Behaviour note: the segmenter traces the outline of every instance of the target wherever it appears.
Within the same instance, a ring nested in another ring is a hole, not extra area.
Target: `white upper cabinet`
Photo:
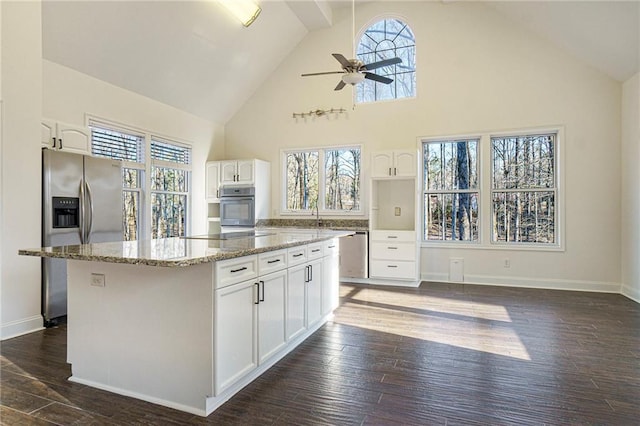
[[[84,154],[90,154],[90,133],[88,129],[83,127],[75,126],[53,121],[54,120],[43,119],[41,123],[41,142],[42,146],[50,149],[59,150]]]
[[[415,177],[417,172],[417,155],[415,151],[407,150],[393,150],[391,151],[385,151],[375,152],[372,154],[371,171],[371,178],[377,178],[410,177]]]
[[[207,162],[205,171],[206,179],[206,199],[210,202],[219,200],[220,173],[220,163],[215,161]]]
[[[234,160],[230,161],[220,161],[220,184],[252,184],[255,182],[254,173],[254,160]]]

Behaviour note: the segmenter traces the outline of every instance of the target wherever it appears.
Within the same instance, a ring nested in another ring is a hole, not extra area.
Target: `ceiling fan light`
[[[246,27],[252,24],[260,14],[261,8],[253,0],[218,0],[224,6]]]
[[[365,75],[361,73],[357,72],[349,72],[351,73],[347,73],[342,76],[342,80],[344,83],[354,85],[359,83],[363,81],[365,77]]]

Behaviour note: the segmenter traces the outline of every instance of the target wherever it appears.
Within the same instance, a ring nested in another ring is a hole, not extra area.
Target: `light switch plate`
[[[401,208],[399,207],[395,207],[395,211],[394,212],[395,216],[400,216],[401,214]]]

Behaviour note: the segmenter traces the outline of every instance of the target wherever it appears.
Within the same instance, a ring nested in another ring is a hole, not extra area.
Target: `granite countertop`
[[[258,236],[218,240],[207,239],[206,235],[183,238],[179,237],[138,241],[111,242],[18,250],[20,255],[67,259],[168,267],[183,267],[244,256],[312,243],[353,234],[351,230],[343,230],[271,228],[260,228]]]

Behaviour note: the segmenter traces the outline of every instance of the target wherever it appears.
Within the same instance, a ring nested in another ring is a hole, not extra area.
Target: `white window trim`
[[[319,170],[322,170],[322,175],[319,177],[319,198],[324,199],[325,192],[324,185],[320,185],[321,179],[324,175],[324,151],[329,150],[340,150],[354,148],[360,149],[360,210],[356,211],[339,210],[341,211],[320,209],[318,215],[336,217],[363,217],[367,215],[367,211],[364,197],[366,187],[365,182],[364,163],[363,159],[365,154],[364,148],[362,144],[349,144],[347,145],[341,145],[317,147],[293,148],[280,149],[280,199],[279,203],[280,209],[279,216],[303,217],[305,218],[311,215],[315,215],[315,209],[295,210],[290,210],[286,208],[287,181],[286,154],[294,152],[318,152],[320,165]]]
[[[566,252],[565,237],[566,228],[565,187],[565,127],[561,124],[541,127],[531,127],[507,130],[483,131],[466,134],[458,134],[439,136],[425,136],[416,138],[422,160],[420,174],[422,193],[424,195],[424,154],[422,148],[422,141],[453,140],[457,139],[476,138],[480,139],[478,156],[479,188],[480,195],[479,200],[480,206],[478,214],[479,228],[479,237],[477,242],[463,241],[421,241],[421,247],[427,248],[466,249],[548,252]],[[557,178],[556,223],[556,236],[557,240],[555,244],[546,244],[506,242],[491,242],[491,137],[520,136],[540,134],[556,133],[556,164]],[[424,228],[424,201],[421,197],[420,204],[420,209],[422,228]]]
[[[133,162],[123,162],[123,167],[133,168],[144,171],[143,187],[138,189],[140,193],[140,201],[143,206],[143,214],[140,214],[140,220],[138,241],[151,239],[152,214],[151,195],[155,191],[151,190],[151,166],[163,167],[186,170],[190,173],[187,184],[188,186],[186,212],[187,222],[185,228],[185,234],[190,235],[193,220],[192,213],[192,160],[188,165],[159,160],[151,159],[151,143],[152,139],[186,147],[193,153],[193,144],[178,138],[167,136],[141,128],[105,118],[85,112],[85,125],[88,129],[92,126],[102,127],[116,131],[131,133],[144,139],[143,163]]]

